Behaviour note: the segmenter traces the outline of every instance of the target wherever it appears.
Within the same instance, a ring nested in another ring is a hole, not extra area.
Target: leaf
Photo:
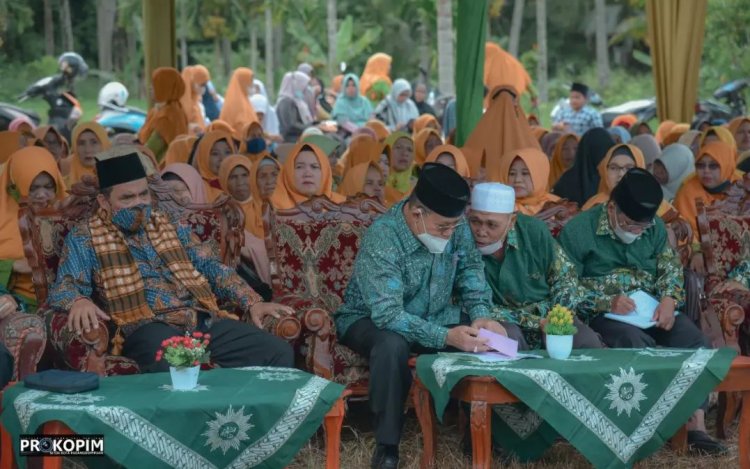
[[[652,60],[650,55],[640,50],[635,49],[632,53],[634,59],[638,62],[649,67],[653,66],[652,65]]]

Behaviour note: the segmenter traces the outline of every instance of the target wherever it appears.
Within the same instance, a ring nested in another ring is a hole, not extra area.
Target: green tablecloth
[[[104,434],[104,452],[115,461],[129,468],[245,468],[249,467],[278,468],[286,466],[320,426],[326,414],[344,390],[343,386],[295,369],[258,367],[201,371],[198,388],[190,391],[171,391],[170,373],[159,373],[103,378],[99,390],[77,394],[61,394],[29,389],[20,384],[7,389],[3,395],[2,424],[12,436],[15,451],[18,457],[18,434],[35,433],[40,425],[51,420],[61,420],[78,434]],[[17,458],[22,468],[26,460]]]
[[[736,353],[730,349],[605,349],[575,351],[568,360],[532,359],[494,363],[481,363],[462,354],[423,355],[417,359],[417,375],[433,396],[437,416],[441,418],[453,387],[465,376],[492,376],[526,405],[496,406],[493,413],[498,417],[492,429],[501,433],[500,440],[503,445],[524,460],[538,456],[554,441],[554,431],[565,438],[597,468],[619,468],[626,467],[658,450],[687,420],[726,375]]]

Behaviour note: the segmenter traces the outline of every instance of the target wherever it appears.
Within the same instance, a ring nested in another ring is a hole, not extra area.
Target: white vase
[[[573,346],[573,335],[546,335],[546,348],[551,358],[560,360],[567,359],[571,354]]]
[[[172,383],[172,390],[189,390],[193,389],[197,386],[200,368],[199,364],[198,366],[186,367],[176,367],[170,366],[170,372]]]

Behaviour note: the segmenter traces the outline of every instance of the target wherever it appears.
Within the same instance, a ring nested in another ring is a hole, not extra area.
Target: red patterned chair
[[[43,321],[38,315],[21,312],[15,312],[0,320],[0,340],[14,357],[13,381],[23,380],[26,376],[35,372],[37,364],[41,358],[45,348],[46,340],[45,326]]]
[[[54,367],[93,372],[106,376],[139,373],[136,363],[125,357],[110,354],[111,325],[101,322],[99,328],[79,337],[69,331],[66,326],[67,315],[55,312],[46,305],[50,287],[54,283],[65,237],[72,226],[88,218],[96,207],[95,199],[98,191],[95,180],[86,179],[70,188],[71,195],[60,204],[52,208],[36,210],[23,203],[19,215],[19,224],[24,244],[25,255],[32,269],[32,276],[40,308],[39,312],[46,320],[49,342],[48,353]],[[244,214],[239,206],[228,197],[223,197],[209,205],[193,205],[184,207],[173,201],[169,187],[157,178],[149,179],[149,185],[155,197],[155,205],[174,219],[188,223],[201,241],[208,244],[225,264],[233,267],[237,266],[244,235]],[[300,328],[299,323],[295,318],[286,318],[267,325],[266,329],[288,340],[293,340],[298,336]]]
[[[547,225],[553,237],[557,237],[562,229],[568,221],[578,214],[580,211],[576,203],[563,199],[556,202],[547,202],[535,216]]]
[[[324,197],[317,197],[289,210],[269,211],[266,215],[266,240],[271,266],[274,301],[293,307],[302,325],[302,332],[295,345],[295,354],[304,368],[318,375],[346,385],[357,395],[366,395],[369,373],[366,360],[347,348],[336,342],[332,314],[340,304],[354,265],[361,237],[375,218],[385,212],[386,208],[377,200],[365,197],[354,198],[342,204],[336,204]]]

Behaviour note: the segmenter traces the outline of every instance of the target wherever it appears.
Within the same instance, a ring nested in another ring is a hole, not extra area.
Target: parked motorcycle
[[[147,113],[140,109],[132,107],[126,105],[129,94],[127,89],[122,83],[116,82],[109,82],[100,90],[97,101],[100,111],[95,119],[99,124],[106,128],[110,135],[121,133],[128,133],[137,134],[145,122]]]
[[[41,120],[36,112],[30,111],[8,103],[0,102],[0,131],[8,130],[10,123],[15,119],[19,117],[27,117],[33,122],[35,126],[38,126]]]
[[[746,79],[738,79],[725,84],[720,87],[713,93],[713,97],[717,100],[723,100],[724,102],[712,100],[702,100],[697,103],[695,109],[695,117],[693,121],[693,127],[700,124],[698,123],[707,122],[711,125],[720,125],[727,122],[736,117],[747,115],[747,107],[744,95],[744,91],[750,84],[750,80]]]

